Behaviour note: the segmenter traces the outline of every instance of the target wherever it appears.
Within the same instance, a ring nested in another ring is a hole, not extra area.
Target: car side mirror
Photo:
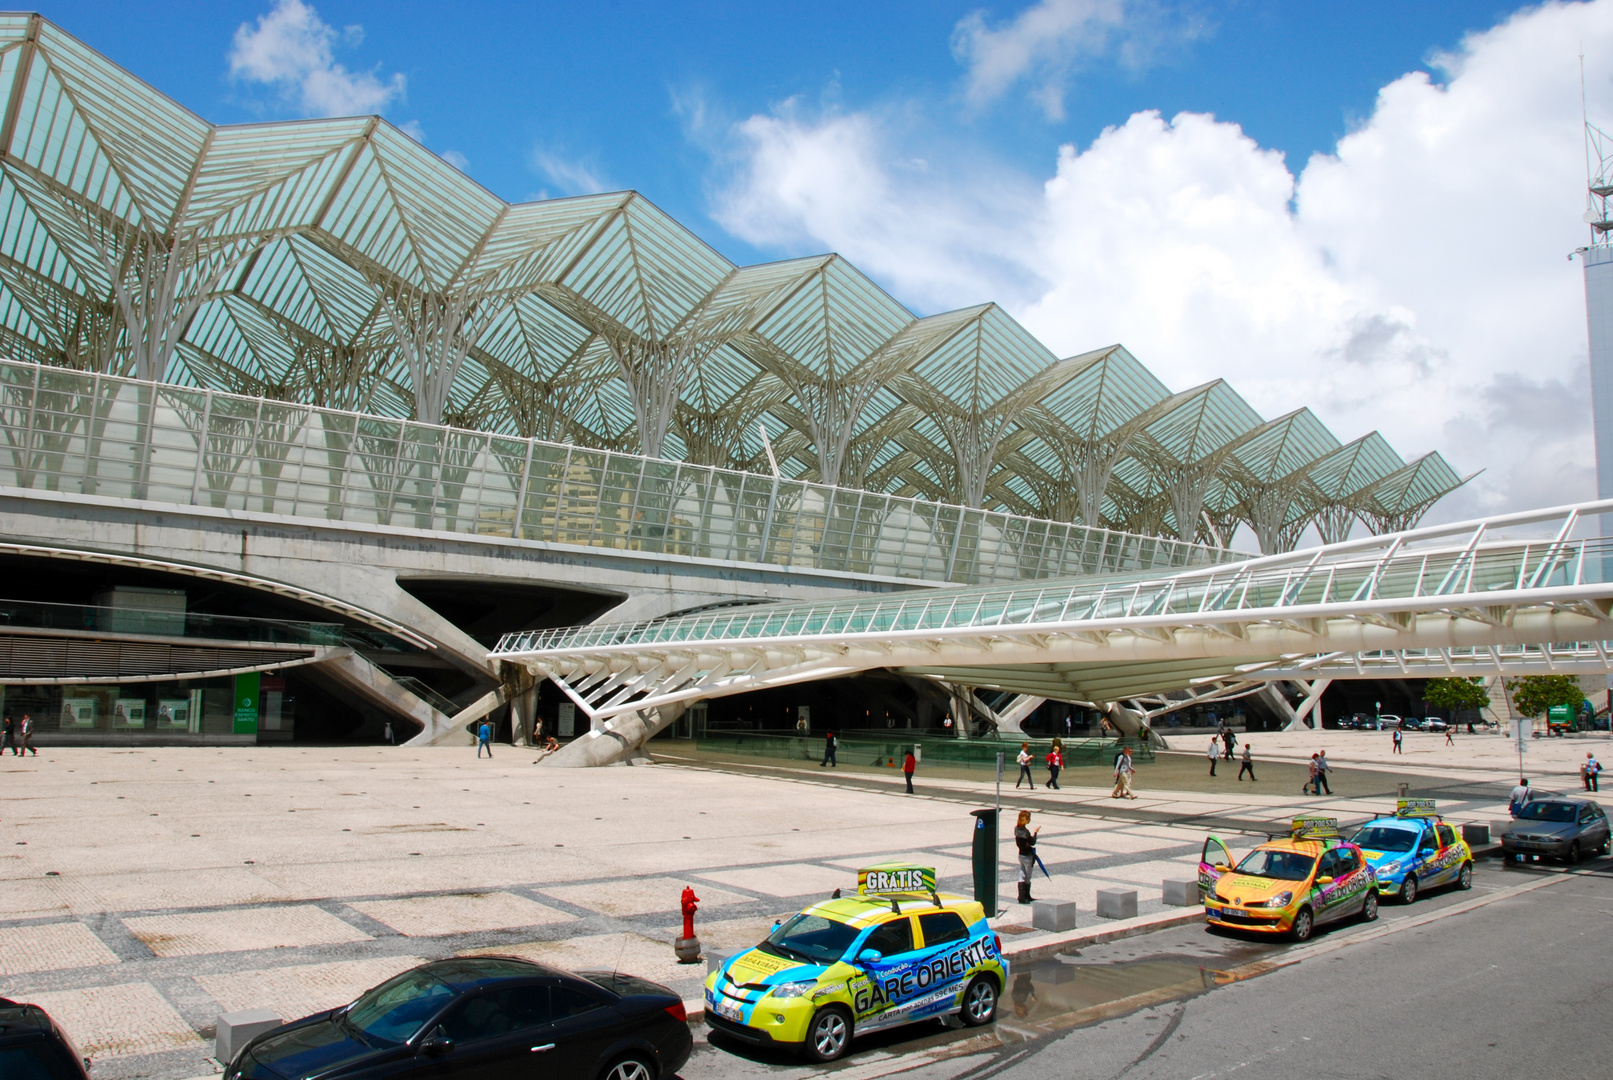
[[[1221,863],[1217,863],[1214,868],[1218,871],[1223,873],[1230,872],[1231,868],[1228,864]]]
[[[864,949],[858,955],[857,959],[859,963],[873,963],[882,959],[882,953],[874,949]]]
[[[1335,879],[1331,876],[1324,876],[1317,877],[1316,884],[1321,885],[1327,885],[1333,883]]]
[[[453,1040],[444,1034],[434,1032],[421,1042],[420,1052],[431,1057],[437,1057],[444,1056],[452,1050],[454,1045]]]

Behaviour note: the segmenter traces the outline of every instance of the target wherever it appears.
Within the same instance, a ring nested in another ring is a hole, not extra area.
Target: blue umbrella
[[[1033,852],[1033,856],[1036,864],[1042,871],[1046,877],[1050,880],[1051,876],[1041,858],[1039,854]]]

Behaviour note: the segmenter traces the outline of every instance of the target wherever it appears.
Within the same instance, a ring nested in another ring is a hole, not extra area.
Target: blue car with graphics
[[[1406,904],[1413,903],[1424,889],[1447,885],[1467,890],[1472,887],[1473,859],[1471,851],[1458,832],[1435,812],[1433,800],[1401,799],[1395,814],[1374,819],[1362,825],[1350,840],[1361,849],[1376,874],[1380,895],[1393,897]]]
[[[761,944],[726,960],[706,979],[705,1018],[711,1032],[757,1046],[786,1046],[819,1063],[833,1060],[847,1053],[854,1035],[955,1015],[967,1026],[990,1024],[1008,977],[1008,963],[979,903],[934,892],[933,871],[886,867],[862,872],[857,896],[835,896],[783,920]]]

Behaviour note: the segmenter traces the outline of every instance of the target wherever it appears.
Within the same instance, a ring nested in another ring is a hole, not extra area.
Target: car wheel
[[[976,976],[965,989],[961,1011],[961,1019],[967,1026],[982,1026],[991,1022],[995,1017],[998,999],[998,993],[995,981],[988,976]]]
[[[1611,846],[1613,846],[1613,836],[1605,836],[1596,849],[1598,855],[1606,856],[1609,852]]]
[[[635,1055],[631,1055],[618,1060],[603,1074],[602,1080],[654,1080],[656,1073],[653,1065],[644,1059]]]
[[[1367,922],[1377,921],[1379,914],[1379,898],[1375,888],[1369,888],[1362,907],[1361,916],[1362,921]]]
[[[1468,890],[1472,888],[1473,880],[1473,866],[1471,862],[1463,862],[1456,884],[1459,890]]]
[[[1400,902],[1408,905],[1414,903],[1418,895],[1418,883],[1415,875],[1408,874],[1404,880],[1398,895]]]
[[[1565,864],[1572,865],[1580,863],[1580,845],[1578,840],[1574,840],[1570,844],[1564,857]]]
[[[848,1051],[852,1036],[852,1019],[843,1007],[830,1005],[823,1008],[815,1015],[809,1027],[803,1053],[811,1060],[820,1063],[836,1060]]]
[[[1302,908],[1295,917],[1289,933],[1290,938],[1298,943],[1306,941],[1311,937],[1314,927],[1314,917],[1312,911],[1308,908]]]

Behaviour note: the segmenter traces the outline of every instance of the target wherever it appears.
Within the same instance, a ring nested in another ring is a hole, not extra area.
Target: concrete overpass
[[[632,752],[679,710],[699,700],[881,669],[1018,696],[1111,705],[1165,692],[1212,698],[1270,681],[1402,676],[1608,671],[1613,625],[1613,540],[1575,535],[1613,507],[1605,501],[1378,536],[1226,565],[1191,568],[1150,576],[1087,577],[1004,586],[948,587],[883,597],[781,604],[636,623],[618,623],[509,635],[492,655],[557,683],[595,723],[597,729],[552,759],[555,764],[598,764]],[[1121,707],[1110,716],[1135,732],[1147,711]]]

